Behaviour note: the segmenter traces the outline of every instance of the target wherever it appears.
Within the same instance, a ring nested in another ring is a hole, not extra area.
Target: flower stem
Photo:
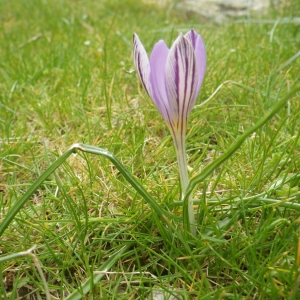
[[[173,139],[176,151],[177,158],[180,178],[181,186],[181,199],[183,200],[185,197],[187,188],[189,184],[189,181],[187,165],[186,144],[185,142],[186,138],[185,130],[181,131],[183,132],[176,132],[172,134]],[[194,216],[194,213],[192,196],[190,195],[189,195],[188,204],[188,219],[190,231],[193,235],[196,235],[195,214]]]

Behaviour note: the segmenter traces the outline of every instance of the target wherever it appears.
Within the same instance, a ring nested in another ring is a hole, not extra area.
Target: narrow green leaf
[[[121,173],[124,177],[131,185],[145,200],[148,203],[158,216],[160,221],[163,221],[169,225],[172,219],[172,215],[168,212],[161,208],[151,196],[132,174],[125,168],[122,164],[114,155],[114,154],[104,149],[93,146],[81,144],[77,143],[78,144],[74,144],[64,153],[42,174],[30,187],[26,192],[9,211],[0,225],[0,237],[4,232],[5,230],[13,220],[16,215],[30,198],[34,193],[49,176],[73,153],[77,151],[80,151],[98,155],[103,156],[109,159]]]
[[[184,227],[188,232],[190,229],[188,214],[188,199],[196,185],[203,181],[216,169],[231,156],[233,155],[236,150],[240,147],[247,137],[261,127],[268,121],[284,106],[287,101],[291,98],[300,90],[300,86],[296,86],[285,96],[275,104],[273,109],[270,111],[263,117],[253,126],[244,132],[228,150],[222,155],[206,167],[203,170],[200,174],[191,179],[185,195],[183,209],[183,217]]]
[[[68,296],[65,300],[78,300],[80,299],[89,292],[92,287],[100,281],[105,274],[105,272],[109,270],[135,243],[136,242],[134,242],[123,246],[120,250],[117,251],[107,259],[100,269],[97,269],[97,272],[104,272],[100,274],[96,274],[91,278],[87,279],[82,285]]]

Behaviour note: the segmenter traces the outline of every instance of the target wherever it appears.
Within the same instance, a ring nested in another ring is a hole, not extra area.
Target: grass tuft
[[[52,1],[1,1],[0,36],[0,210],[1,227],[9,212],[16,207],[34,182],[74,143],[83,143],[106,149],[114,154],[139,183],[145,188],[144,198],[129,184],[113,161],[83,152],[73,154],[54,172],[50,173],[11,219],[1,236],[0,255],[0,295],[4,300],[21,298],[46,299],[48,291],[52,299],[81,299],[83,294],[96,299],[153,299],[157,294],[180,299],[298,299],[300,274],[299,229],[300,169],[299,150],[299,92],[292,96],[272,119],[249,136],[236,152],[202,181],[196,182],[203,170],[222,155],[248,130],[276,106],[299,82],[299,4],[288,0],[280,9],[272,8],[264,15],[233,20],[221,26],[201,21],[195,16],[187,16],[173,6],[162,8],[132,0],[116,1]],[[179,186],[175,151],[166,126],[139,83],[133,68],[131,39],[134,31],[141,36],[148,52],[159,39],[164,39],[169,46],[180,31],[185,32],[193,27],[202,35],[207,47],[208,67],[202,90],[190,117],[187,143],[190,173],[195,183],[194,196],[199,226],[198,240],[186,239],[182,230],[183,203],[179,201]],[[173,216],[173,222],[159,215],[160,210]],[[158,211],[151,209],[151,198],[157,203]],[[199,104],[212,97],[204,106]]]

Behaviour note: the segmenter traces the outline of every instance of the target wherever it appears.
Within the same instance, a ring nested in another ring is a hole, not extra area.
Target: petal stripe
[[[185,131],[188,117],[191,110],[196,90],[197,68],[195,56],[193,47],[187,38],[186,38],[181,35],[174,43],[169,54],[167,63],[166,80],[168,95],[170,103],[170,107],[172,108],[172,119],[174,120],[174,124],[178,131]]]

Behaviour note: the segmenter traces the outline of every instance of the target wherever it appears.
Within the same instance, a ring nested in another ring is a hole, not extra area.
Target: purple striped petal
[[[150,57],[150,82],[152,89],[152,99],[163,117],[169,123],[169,102],[166,89],[166,78],[165,74],[167,58],[168,56],[169,50],[164,41],[160,40],[154,47]]]
[[[190,31],[186,33],[185,37],[189,40],[193,47],[195,52],[198,69],[198,74],[197,93],[196,93],[198,96],[202,82],[203,81],[206,69],[206,52],[205,45],[201,36],[199,34],[198,35],[194,29],[191,29]]]
[[[152,98],[152,91],[150,81],[150,65],[149,61],[148,56],[145,49],[139,39],[138,35],[134,33],[133,38],[133,55],[134,61],[138,74],[143,85],[150,98]]]
[[[198,70],[195,53],[192,44],[188,39],[181,35],[176,40],[171,48],[167,59],[166,68],[166,87],[168,96],[170,103],[170,107],[172,118],[172,126],[174,130],[185,131],[188,117],[197,96],[198,76]]]

